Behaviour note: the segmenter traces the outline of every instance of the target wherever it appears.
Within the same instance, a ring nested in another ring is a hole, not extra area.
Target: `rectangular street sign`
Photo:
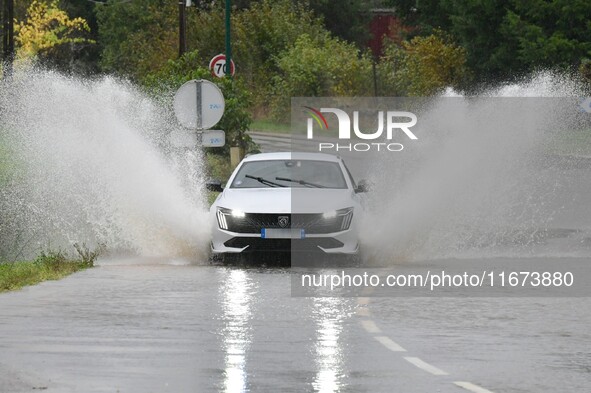
[[[225,132],[222,130],[206,130],[201,133],[201,139],[203,147],[223,147],[225,144]]]

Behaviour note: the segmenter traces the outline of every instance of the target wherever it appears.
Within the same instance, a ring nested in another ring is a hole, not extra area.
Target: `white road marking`
[[[373,334],[381,333],[381,330],[373,321],[369,320],[363,320],[362,319],[361,324],[366,331]]]
[[[493,393],[491,391],[469,382],[461,381],[455,381],[454,384],[465,389],[470,391],[474,393]]]
[[[428,363],[417,357],[404,357],[405,360],[423,370],[437,376],[442,376],[449,375],[448,373]],[[388,349],[394,352],[406,352],[406,350],[401,346],[388,337],[383,335],[373,336],[381,344]],[[457,386],[474,393],[493,393],[492,391],[466,381],[457,381],[452,382]],[[366,331],[371,334],[376,334],[381,333],[381,329],[373,321],[368,319],[360,320],[361,324]],[[369,317],[370,313],[369,309],[365,307],[359,307],[356,311],[359,316]],[[370,297],[359,297],[357,300],[358,305],[363,306],[369,305]]]
[[[394,352],[406,352],[406,350],[398,344],[386,336],[374,336],[375,339],[388,349]]]
[[[404,359],[419,368],[434,375],[449,375],[448,373],[440,369],[425,362],[419,358],[415,357],[404,357]]]

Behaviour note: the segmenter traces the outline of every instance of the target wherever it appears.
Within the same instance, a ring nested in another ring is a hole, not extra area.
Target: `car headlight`
[[[245,217],[245,213],[240,210],[235,210],[221,207],[217,207],[216,216],[218,224],[221,229],[228,230],[229,227],[227,217],[230,216],[234,219],[239,219]]]
[[[322,214],[322,218],[326,220],[330,220],[338,218],[342,219],[341,220],[341,225],[340,230],[345,230],[349,229],[352,220],[354,207],[347,208],[336,210],[326,212]]]
[[[337,211],[335,210],[327,212],[326,212],[322,214],[322,218],[325,219],[331,219],[336,217],[337,215]]]
[[[245,213],[243,211],[237,210],[232,210],[231,213],[232,217],[239,218],[243,218],[245,217]]]

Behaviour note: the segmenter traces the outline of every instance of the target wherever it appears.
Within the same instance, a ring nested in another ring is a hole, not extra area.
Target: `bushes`
[[[252,94],[252,105],[264,114],[270,102],[271,80],[278,70],[276,60],[279,55],[291,46],[301,34],[316,36],[325,33],[321,20],[301,4],[290,0],[261,0],[250,4],[249,8],[234,10],[232,14],[232,44],[233,58],[237,67],[237,72]],[[208,11],[189,10],[187,23],[188,44],[190,50],[197,50],[203,57],[200,66],[207,66],[210,58],[225,51],[225,39],[224,8],[223,3],[215,5]]]
[[[99,42],[102,48],[101,55],[101,68],[107,72],[116,72],[121,75],[139,80],[148,74],[157,70],[178,53],[176,25],[178,7],[177,3],[161,0],[134,0],[122,2],[115,0],[109,0],[106,4],[95,7],[99,33]]]
[[[308,96],[367,96],[372,94],[372,67],[370,58],[362,53],[353,45],[325,34],[314,38],[304,33],[296,40],[294,45],[282,53],[277,60],[279,74],[273,78],[274,99],[272,108],[274,117],[279,120],[285,120],[285,114],[289,115],[290,98]]]
[[[287,0],[259,0],[232,12],[232,36],[233,58],[237,67],[237,77],[233,85],[223,80],[216,80],[227,97],[229,114],[222,121],[221,127],[228,133],[229,144],[249,142],[237,140],[247,128],[248,119],[244,112],[256,113],[258,117],[266,118],[271,113],[276,120],[285,121],[289,115],[290,98],[294,96],[367,96],[373,94],[372,58],[352,44],[332,36],[306,2]],[[123,5],[113,1],[97,9],[101,38],[105,43],[102,60],[104,69],[131,75],[134,79],[154,86],[161,77],[170,89],[177,88],[183,82],[192,78],[211,78],[206,68],[211,58],[225,50],[224,8],[222,3],[200,3],[209,5],[204,9],[187,8],[187,40],[189,53],[179,60],[166,60],[175,58],[177,49],[176,4],[159,0],[132,1]],[[464,50],[455,45],[442,32],[426,37],[418,37],[399,46],[391,44],[378,67],[378,82],[380,95],[424,95],[433,94],[450,84],[456,86],[466,76]]]
[[[385,53],[380,62],[379,69],[383,79],[383,87],[389,95],[404,96],[427,96],[439,93],[447,86],[458,87],[463,84],[468,76],[468,72],[465,65],[466,61],[466,54],[464,49],[454,44],[449,36],[439,31],[426,37],[416,37],[409,41],[404,41],[401,47],[391,42],[386,48]]]

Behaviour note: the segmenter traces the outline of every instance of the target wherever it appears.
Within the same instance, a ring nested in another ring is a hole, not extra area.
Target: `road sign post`
[[[206,130],[201,133],[201,145],[204,147],[223,147],[225,144],[225,132],[222,130]]]
[[[231,36],[231,0],[226,0],[225,3],[225,55],[228,63],[232,64]],[[233,75],[232,69],[229,74],[231,79]]]
[[[221,90],[212,82],[205,80],[191,80],[182,85],[177,91],[174,98],[174,112],[180,124],[185,127],[192,129],[201,134],[202,144],[204,140],[208,147],[222,147],[225,143],[225,136],[224,131],[218,130],[208,130],[219,122],[223,115],[225,107],[225,101]]]

